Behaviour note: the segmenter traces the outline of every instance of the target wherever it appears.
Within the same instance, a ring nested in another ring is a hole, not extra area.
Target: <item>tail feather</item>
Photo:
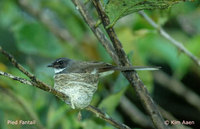
[[[150,66],[132,66],[128,67],[124,66],[126,67],[117,67],[113,70],[126,71],[139,70],[158,70],[162,67]]]
[[[117,71],[132,71],[137,70],[135,71],[139,70],[137,71],[142,70],[158,70],[162,67],[150,66],[113,66],[115,67],[104,68],[99,71],[100,72],[104,72],[112,70]]]

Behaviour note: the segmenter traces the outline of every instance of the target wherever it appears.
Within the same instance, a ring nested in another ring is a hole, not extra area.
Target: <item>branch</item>
[[[120,101],[120,106],[125,113],[132,119],[132,121],[140,125],[141,127],[146,128],[154,128],[152,124],[150,123],[150,119],[147,119],[147,116],[144,114],[132,103],[131,102],[127,97],[123,96]],[[158,105],[157,105],[161,113],[165,119],[170,121],[173,120],[177,120],[177,118],[175,118],[172,114],[165,110],[161,107]],[[170,125],[172,129],[192,129],[189,127],[181,124],[173,124],[175,125]]]
[[[58,19],[55,15],[54,13],[53,18],[49,17],[47,13],[44,11],[40,9],[33,8],[29,3],[27,0],[17,0],[18,5],[28,13],[37,19],[44,25],[57,37],[62,40],[64,40],[64,41],[73,45],[77,44],[77,41],[75,39],[68,31],[65,27],[63,27],[59,26],[56,22],[53,21],[57,21],[61,22],[60,19]]]
[[[157,24],[148,16],[142,11],[137,12],[153,27],[159,32],[159,34],[165,38],[170,41],[170,43],[177,47],[177,49],[178,49],[186,55],[198,66],[200,66],[200,60],[185,48],[182,43],[178,41],[173,38],[161,27]]]
[[[0,75],[7,77],[20,82],[27,85],[34,85],[34,83],[33,82],[23,78],[17,77],[11,74],[1,71],[0,70]]]
[[[105,121],[109,123],[115,127],[121,129],[131,129],[131,128],[124,124],[121,124],[114,120],[107,114],[96,108],[90,105],[87,107],[86,108],[86,109],[94,113],[95,115],[96,113],[96,116],[100,118],[105,120]]]
[[[133,72],[123,72],[124,75],[130,83],[135,89],[143,105],[150,116],[152,120],[155,127],[161,129],[166,129],[167,127],[164,123],[164,121],[158,110],[146,88],[143,83],[140,79],[135,71]],[[121,65],[126,66],[130,66],[131,64],[128,60],[128,59],[122,47],[122,45],[117,36],[113,28],[111,27],[108,28],[107,26],[109,26],[110,22],[108,17],[104,11],[101,4],[99,0],[92,0],[95,7],[100,17],[105,29],[106,29],[107,33],[109,36],[115,49],[117,56],[118,54],[119,60]]]
[[[117,63],[119,62],[118,59],[118,58],[114,49],[110,41],[101,30],[100,28],[96,26],[96,23],[90,15],[86,9],[79,0],[71,0],[74,4],[84,19],[85,21],[93,32],[97,38],[109,54],[113,60]]]
[[[9,59],[12,64],[23,73],[31,79],[31,81],[28,80],[23,78],[17,77],[11,74],[4,72],[0,71],[0,75],[7,77],[20,82],[24,84],[30,85],[32,86],[36,86],[36,87],[53,94],[54,95],[64,100],[68,99],[67,98],[67,96],[61,92],[58,91],[53,88],[52,88],[46,84],[38,80],[34,75],[29,72],[22,66],[18,63],[12,55],[8,53],[4,50],[3,50],[0,45],[0,52]],[[97,108],[94,107],[90,105],[85,109],[87,110],[95,114],[96,114],[96,116],[109,123],[115,127],[117,128],[124,129],[129,129],[131,128],[114,120],[107,114],[103,112]]]
[[[180,96],[190,104],[200,111],[200,96],[196,94],[196,93],[192,91],[183,84],[175,79],[170,77],[166,74],[163,72],[155,72],[154,75],[154,77],[157,83],[158,82],[162,86],[166,88],[172,92],[178,95],[179,96]]]
[[[163,118],[162,118],[155,105],[146,88],[138,77],[136,73],[134,72],[126,72],[126,76],[129,81],[136,90],[145,108],[151,117],[153,121],[154,125],[156,125],[156,127],[161,129],[165,129],[166,127],[164,124]],[[94,21],[88,12],[79,0],[72,0],[72,1],[81,14],[85,21],[89,26],[99,40],[103,45],[112,58],[115,62],[117,64],[125,64],[123,63],[123,59],[120,61],[119,62],[120,58],[125,56],[125,61],[129,61],[128,60],[124,54],[123,49],[121,49],[123,54],[122,55],[117,52],[114,51],[106,37],[98,27],[96,28]],[[119,45],[113,44],[116,46],[118,46]],[[121,46],[119,46],[119,49],[120,49]],[[117,54],[118,56],[114,55]],[[104,20],[105,19],[101,20],[104,21]],[[106,29],[105,25],[104,26]]]
[[[52,88],[46,84],[37,79],[34,75],[26,70],[23,66],[18,63],[12,55],[8,53],[5,50],[4,51],[0,45],[0,51],[4,56],[8,58],[11,63],[18,69],[28,77],[30,78],[31,82],[26,82],[25,84],[31,83],[31,85],[35,86],[43,90],[51,93],[63,99],[67,99],[67,96],[64,94],[60,92],[59,92],[53,88]],[[22,84],[24,80],[25,81],[24,79],[20,79],[17,77],[12,76],[8,76],[10,75],[8,73],[4,74],[6,73],[0,73],[3,74],[5,76],[10,77],[11,77],[11,79],[18,79],[20,80],[16,80],[21,82]]]

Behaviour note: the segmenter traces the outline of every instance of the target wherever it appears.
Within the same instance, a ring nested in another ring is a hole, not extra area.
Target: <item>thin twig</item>
[[[157,83],[158,82],[162,86],[166,88],[177,95],[180,96],[190,104],[200,111],[200,96],[198,95],[194,92],[188,88],[183,84],[177,80],[173,78],[168,76],[168,75],[163,72],[159,71],[154,73],[154,77]]]
[[[56,91],[54,88],[52,88],[46,84],[37,79],[34,75],[26,70],[23,66],[19,64],[13,56],[4,50],[3,50],[1,46],[0,47],[0,51],[4,56],[8,58],[11,63],[18,69],[28,77],[31,79],[32,85],[33,85],[43,90],[51,93],[63,99],[66,99],[67,97],[66,95],[61,92]],[[7,75],[9,75],[8,73]],[[19,81],[18,79],[17,81]],[[20,81],[22,81],[21,79]]]
[[[12,64],[23,73],[31,79],[31,81],[28,80],[23,78],[17,77],[13,75],[0,71],[0,75],[7,77],[20,82],[26,84],[33,86],[35,86],[43,90],[53,94],[53,95],[57,96],[62,99],[65,100],[67,99],[67,96],[61,92],[58,91],[53,88],[52,88],[46,84],[38,80],[34,75],[29,72],[18,63],[13,56],[1,48],[1,45],[0,47],[0,52],[9,59]],[[117,128],[124,129],[129,129],[131,128],[114,120],[108,115],[100,110],[90,105],[86,108],[86,109],[95,114],[100,118],[109,123]]]
[[[104,47],[108,53],[109,53],[111,57],[115,62],[119,62],[118,59],[118,58],[114,49],[110,41],[101,30],[100,28],[96,26],[96,23],[90,15],[83,4],[78,0],[72,0],[72,1],[84,19],[85,21],[93,32],[97,38]]]
[[[178,48],[176,49],[178,49],[190,58],[193,62],[199,66],[200,66],[200,60],[194,55],[184,47],[182,43],[178,41],[173,38],[161,27],[157,24],[147,15],[142,11],[137,12],[153,27],[159,32],[161,36],[162,36],[168,40],[171,41],[169,42]]]
[[[39,119],[35,113],[32,113],[23,101],[10,90],[1,86],[0,87],[0,91],[1,91],[6,95],[13,99],[14,101],[15,102],[19,104],[19,106],[21,106],[24,112],[25,112],[33,119],[31,120],[36,120],[37,122],[36,121],[36,126],[40,129],[45,129],[45,128],[41,123]]]
[[[0,75],[7,77],[20,82],[27,85],[34,85],[34,83],[33,82],[23,78],[17,77],[11,74],[1,71],[0,70]]]
[[[158,110],[151,97],[143,83],[139,78],[136,72],[123,72],[124,75],[130,83],[135,89],[142,103],[152,120],[155,127],[160,129],[164,129],[168,128],[164,123],[164,121]],[[117,54],[119,58],[120,64],[124,66],[125,65],[126,65],[130,66],[131,64],[128,59],[125,52],[124,51],[122,45],[117,36],[113,28],[111,27],[108,28],[107,26],[111,25],[108,17],[103,9],[103,8],[99,0],[92,0],[94,5],[95,6],[98,13],[107,32],[111,40]]]
[[[101,5],[99,0],[92,0],[94,5],[95,6],[98,13],[104,26],[104,27],[106,30],[109,36],[110,40],[111,40],[114,47],[117,55],[119,59],[120,64],[124,66],[124,65],[128,65],[130,66],[131,64],[129,62],[125,52],[124,51],[122,45],[117,36],[113,28],[112,27],[108,28],[107,27],[110,23],[109,19],[105,13]]]

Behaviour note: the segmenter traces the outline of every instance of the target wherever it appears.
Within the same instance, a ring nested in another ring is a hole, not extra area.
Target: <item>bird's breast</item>
[[[97,74],[81,73],[68,73],[66,74],[56,74],[54,77],[54,81],[55,81],[54,83],[58,85],[62,85],[60,86],[65,85],[71,83],[80,83],[92,85],[96,83],[98,83],[99,77],[99,75]]]
[[[66,74],[56,74],[54,77],[54,88],[62,92],[68,96],[71,102],[72,108],[83,108],[89,105],[92,99],[93,95],[97,89],[98,84],[99,76],[98,74],[80,73],[68,73]]]

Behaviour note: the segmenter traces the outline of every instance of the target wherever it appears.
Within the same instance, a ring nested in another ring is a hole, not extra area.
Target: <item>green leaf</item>
[[[112,94],[106,98],[100,103],[99,108],[104,109],[105,109],[107,113],[112,114],[115,110],[119,102],[121,97],[124,93],[126,89],[126,87],[124,88],[120,92],[113,94]]]
[[[101,0],[105,7],[105,11],[109,18],[111,22],[111,25],[114,25],[118,19],[129,14],[142,10],[162,9],[168,8],[170,6],[180,1],[184,1],[182,0],[147,0],[149,1],[145,0],[109,0],[109,3],[108,1],[106,5],[104,1],[105,0]]]

